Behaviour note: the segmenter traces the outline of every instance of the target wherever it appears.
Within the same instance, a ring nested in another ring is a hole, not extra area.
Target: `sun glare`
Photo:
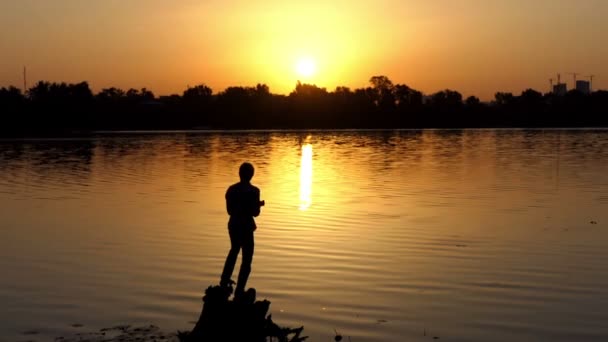
[[[301,155],[300,186],[300,210],[304,211],[310,207],[312,200],[311,202],[313,167],[313,152],[312,145],[308,143],[303,145],[301,151],[302,151]]]
[[[316,72],[316,65],[315,61],[311,58],[301,58],[301,59],[297,61],[296,68],[297,75],[305,78],[309,78],[313,76]]]

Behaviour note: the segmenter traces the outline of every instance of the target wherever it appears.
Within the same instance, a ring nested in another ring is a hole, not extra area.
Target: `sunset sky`
[[[372,75],[386,75],[396,83],[403,83],[427,93],[449,88],[490,100],[496,91],[520,92],[528,87],[547,92],[550,78],[561,72],[563,80],[572,84],[571,72],[579,72],[583,76],[595,74],[594,89],[607,88],[608,82],[608,0],[433,0],[318,1],[250,0],[0,0],[0,86],[22,86],[22,66],[27,65],[29,83],[39,80],[76,82],[87,80],[95,91],[113,85],[124,89],[148,87],[158,95],[181,93],[187,86],[205,83],[218,92],[231,85],[253,85],[266,82],[273,93],[290,93],[297,80],[333,89],[337,86],[364,87]]]

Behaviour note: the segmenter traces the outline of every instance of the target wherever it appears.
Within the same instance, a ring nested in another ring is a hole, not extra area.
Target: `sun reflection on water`
[[[299,209],[304,211],[308,209],[311,205],[312,183],[313,168],[312,161],[313,152],[311,144],[307,143],[307,144],[302,145],[301,162],[300,185],[300,205]]]

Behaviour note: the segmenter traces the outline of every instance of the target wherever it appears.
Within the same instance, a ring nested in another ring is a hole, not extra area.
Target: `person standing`
[[[250,183],[254,173],[254,168],[251,163],[245,162],[240,166],[239,171],[240,182],[232,185],[228,188],[225,196],[226,200],[226,206],[229,216],[228,229],[231,243],[231,247],[226,259],[220,282],[220,286],[228,286],[233,282],[231,279],[239,252],[242,250],[242,258],[241,265],[235,290],[235,299],[244,294],[246,284],[251,271],[251,267],[254,250],[254,232],[257,228],[254,217],[259,216],[261,207],[265,205],[265,201],[260,201],[260,189]]]

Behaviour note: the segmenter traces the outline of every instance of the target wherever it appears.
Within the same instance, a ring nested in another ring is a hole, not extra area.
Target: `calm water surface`
[[[303,325],[311,341],[333,341],[334,329],[356,341],[426,341],[435,336],[451,341],[608,341],[608,131],[467,130],[447,131],[264,133],[182,133],[99,135],[88,139],[0,141],[0,341],[50,340],[59,335],[123,324],[156,324],[168,331],[191,329],[201,310],[201,295],[207,286],[217,283],[228,248],[224,192],[237,178],[238,165],[248,159],[258,167],[253,182],[260,187],[267,204],[258,220],[253,271],[249,283],[263,297],[272,301],[273,318],[283,325]],[[33,330],[38,335],[22,335]]]

